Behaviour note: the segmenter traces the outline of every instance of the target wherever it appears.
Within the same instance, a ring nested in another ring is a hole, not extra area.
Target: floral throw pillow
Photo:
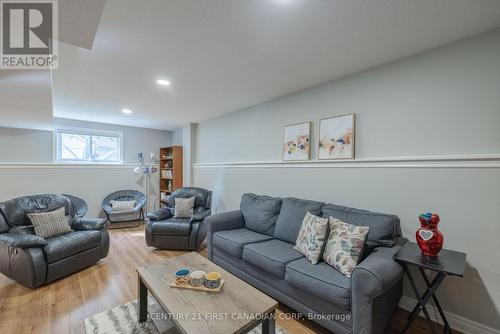
[[[366,239],[370,228],[366,226],[358,226],[345,223],[333,217],[330,217],[329,222],[330,231],[323,255],[323,260],[330,265],[349,278],[352,272],[358,263],[361,256]]]
[[[324,244],[328,226],[328,218],[319,217],[307,212],[303,220],[294,248],[301,253],[313,264],[318,264]]]

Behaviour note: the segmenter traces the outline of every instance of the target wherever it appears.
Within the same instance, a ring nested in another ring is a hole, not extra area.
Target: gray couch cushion
[[[252,231],[245,228],[240,228],[242,229],[237,229],[221,231],[214,233],[212,242],[214,247],[227,253],[237,258],[241,258],[244,244],[253,243],[273,239],[266,235],[260,234]]]
[[[285,277],[285,268],[287,263],[289,262],[303,257],[303,255],[297,251],[293,249],[293,245],[276,239],[257,243],[248,244],[243,247],[242,259],[247,262],[260,268],[265,270],[270,273],[281,278]]]
[[[303,258],[291,262],[286,265],[286,270],[285,281],[290,284],[299,288],[317,297],[330,302],[345,309],[350,309],[350,279],[345,276],[327,264],[323,262],[313,265],[307,259]]]
[[[378,246],[394,246],[397,237],[401,236],[400,223],[399,216],[374,212],[330,204],[325,204],[322,208],[322,216],[327,217],[332,216],[346,223],[347,223],[359,226],[369,226],[369,233],[367,239],[368,250]]]
[[[308,211],[315,215],[319,216],[321,213],[321,207],[325,204],[321,202],[292,198],[284,198],[276,224],[274,235],[275,238],[285,241],[289,243],[295,244],[304,216]]]
[[[44,249],[48,263],[52,263],[93,248],[101,246],[101,232],[93,230],[91,231],[76,231],[54,237],[46,240],[47,244]]]
[[[178,218],[172,217],[166,220],[154,222],[151,223],[151,230],[153,234],[157,235],[161,235],[174,236],[172,235],[181,236],[186,236],[190,234],[191,228],[190,218]]]
[[[242,195],[240,206],[245,222],[245,227],[253,231],[271,236],[273,236],[275,224],[279,214],[282,202],[281,198],[275,198],[268,196],[261,196],[249,193]]]

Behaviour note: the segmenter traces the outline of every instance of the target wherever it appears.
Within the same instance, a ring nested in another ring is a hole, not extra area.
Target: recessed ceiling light
[[[158,79],[160,80],[157,80],[157,84],[164,86],[169,86],[171,84],[170,81],[162,79]]]
[[[122,109],[122,113],[127,114],[131,114],[134,112],[132,110],[128,109],[124,108],[126,109]]]

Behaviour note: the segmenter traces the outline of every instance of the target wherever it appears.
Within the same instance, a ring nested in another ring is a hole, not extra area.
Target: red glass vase
[[[421,250],[424,255],[431,257],[436,257],[442,248],[444,240],[442,233],[438,229],[438,225],[441,218],[436,214],[427,213],[419,216],[419,219],[421,226],[416,232],[416,239],[417,243]]]

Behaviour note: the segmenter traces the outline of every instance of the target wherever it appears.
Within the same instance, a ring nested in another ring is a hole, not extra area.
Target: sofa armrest
[[[378,333],[382,331],[389,320],[395,308],[398,304],[401,294],[403,271],[400,265],[393,260],[393,256],[400,249],[400,245],[391,247],[378,247],[373,250],[368,257],[358,264],[352,273],[351,278],[351,290],[352,296],[351,301],[352,317],[353,315],[354,332],[367,333]]]
[[[112,207],[108,204],[107,204],[102,207],[104,212],[108,215],[112,212]]]
[[[214,233],[218,231],[230,230],[234,229],[243,228],[245,224],[244,218],[240,210],[234,210],[236,211],[231,211],[213,215],[210,216],[205,219],[205,224],[208,231],[207,242],[208,256],[209,260],[213,260],[213,245],[212,241]]]
[[[375,297],[390,287],[399,280],[401,280],[403,275],[403,270],[401,266],[393,260],[393,256],[400,248],[400,246],[395,246],[391,247],[377,247],[360,263],[356,267],[352,273],[351,280],[353,284],[362,281],[360,285],[365,287],[364,292],[369,294],[371,297]],[[365,283],[370,282],[370,284]]]
[[[206,218],[211,215],[211,211],[210,209],[206,209],[204,210],[203,210],[194,214],[191,219],[191,222],[197,222],[202,221]]]
[[[39,236],[32,234],[7,233],[2,233],[4,234],[0,234],[0,243],[1,243],[9,247],[18,248],[39,248],[44,247],[47,243],[45,239]]]
[[[76,231],[95,230],[100,230],[106,227],[107,220],[103,218],[97,218],[93,219],[87,218],[76,218],[72,225],[72,229]]]
[[[208,216],[205,222],[208,224],[208,232],[210,235],[218,231],[228,230],[242,228],[246,225],[241,211],[236,209],[235,211],[231,211]]]
[[[150,221],[159,221],[171,218],[172,217],[172,213],[170,209],[168,208],[161,208],[163,209],[159,209],[152,211],[148,212],[147,217],[148,219],[149,217]]]
[[[147,198],[145,197],[137,201],[134,207],[134,211],[139,211],[143,209],[147,202]]]

